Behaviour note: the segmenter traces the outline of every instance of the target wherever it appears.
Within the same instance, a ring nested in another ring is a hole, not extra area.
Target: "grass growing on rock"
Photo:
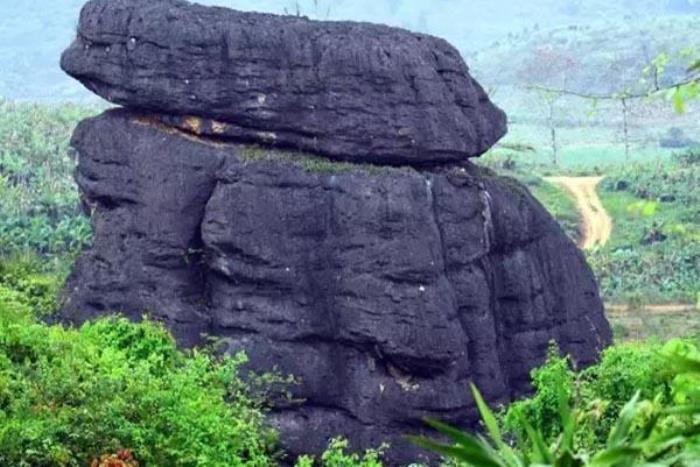
[[[383,166],[366,163],[355,163],[343,161],[335,161],[328,158],[307,153],[281,150],[273,150],[253,145],[242,146],[238,154],[244,162],[248,163],[259,162],[277,162],[288,163],[300,168],[309,173],[324,174],[335,174],[359,172],[363,172],[372,175],[379,175],[383,174],[415,172],[414,168],[408,167],[403,167]]]

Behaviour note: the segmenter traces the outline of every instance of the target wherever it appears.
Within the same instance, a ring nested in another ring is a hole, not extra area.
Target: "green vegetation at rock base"
[[[503,417],[499,417],[486,406],[477,388],[472,387],[488,437],[467,434],[436,421],[429,422],[454,443],[446,444],[424,438],[413,438],[416,443],[446,456],[458,465],[516,467],[543,466],[570,466],[611,467],[648,465],[663,466],[694,466],[700,459],[700,430],[697,423],[700,412],[700,352],[691,342],[672,341],[662,347],[658,345],[638,347],[623,346],[609,349],[604,353],[601,364],[578,373],[573,373],[567,360],[552,352],[545,366],[533,372],[533,383],[537,391],[532,398],[512,404]]]

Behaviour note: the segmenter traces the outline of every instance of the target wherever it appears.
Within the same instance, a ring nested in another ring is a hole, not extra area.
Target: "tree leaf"
[[[685,107],[685,101],[682,92],[681,87],[677,87],[673,95],[673,102],[674,108],[677,113],[681,114],[685,113],[686,108]]]

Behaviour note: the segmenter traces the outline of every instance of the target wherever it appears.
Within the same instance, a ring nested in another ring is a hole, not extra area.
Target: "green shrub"
[[[650,400],[656,398],[658,403],[667,404],[671,402],[670,388],[673,378],[664,372],[666,363],[661,354],[662,346],[658,344],[645,344],[625,343],[608,348],[604,352],[600,363],[580,373],[576,405],[581,408],[581,417],[580,430],[576,434],[577,444],[583,448],[591,449],[604,446],[609,433],[616,422],[620,412],[628,401],[637,393],[644,399]]]
[[[381,457],[387,446],[383,446],[378,449],[367,450],[363,455],[355,453],[348,453],[347,450],[349,444],[348,441],[342,438],[337,438],[330,441],[327,451],[322,454],[321,461],[318,465],[325,467],[382,467]],[[295,467],[313,467],[315,464],[315,459],[310,456],[301,456],[296,462]]]
[[[535,393],[531,398],[515,402],[509,406],[503,417],[504,426],[507,431],[518,437],[523,438],[526,434],[521,423],[523,416],[544,435],[545,439],[552,440],[561,430],[559,419],[559,398],[563,392],[568,400],[572,400],[575,389],[575,374],[570,367],[569,359],[560,357],[557,347],[552,347],[545,364],[531,373],[532,382]]]
[[[0,256],[0,302],[10,302],[17,306],[21,306],[37,316],[47,315],[55,311],[57,304],[57,297],[64,280],[65,272],[52,270],[52,264],[44,261],[34,254],[26,253],[5,257]]]
[[[177,350],[171,336],[159,325],[149,323],[133,324],[119,318],[102,319],[75,329],[36,323],[24,307],[14,307],[13,303],[0,301],[0,465],[24,466],[45,465],[86,466],[92,459],[130,449],[141,465],[168,466],[200,466],[267,465],[271,464],[270,447],[274,442],[274,433],[264,426],[262,412],[244,390],[238,375],[238,368],[244,360],[243,356],[217,358],[206,352]]]
[[[458,465],[504,467],[586,466],[595,467],[672,466],[694,466],[700,462],[700,353],[691,343],[674,341],[656,350],[657,362],[666,368],[665,376],[658,376],[671,385],[673,397],[669,398],[665,386],[658,392],[654,390],[656,375],[663,374],[653,365],[629,372],[623,365],[639,363],[648,355],[627,349],[604,358],[609,363],[589,372],[596,384],[610,378],[617,379],[624,386],[637,380],[641,385],[623,405],[607,425],[601,441],[591,444],[580,444],[580,434],[592,429],[588,415],[590,407],[581,404],[582,395],[574,394],[573,403],[567,386],[561,384],[546,388],[556,397],[558,433],[554,439],[549,439],[546,433],[521,413],[517,430],[525,434],[518,437],[515,444],[508,443],[491,411],[476,388],[471,388],[489,438],[468,434],[435,420],[427,420],[430,425],[453,442],[448,444],[425,438],[411,438],[416,444],[443,455]],[[560,364],[560,359],[551,357],[548,366]],[[642,394],[650,390],[652,399],[645,399]],[[614,401],[602,400],[602,404],[612,407]],[[610,395],[617,400],[622,394],[614,391]],[[607,393],[610,388],[602,384],[601,393]],[[555,385],[559,379],[555,378],[550,382]]]
[[[638,392],[642,398],[651,399],[659,396],[659,403],[669,403],[671,398],[670,387],[672,378],[663,373],[664,365],[660,344],[636,344],[626,343],[606,349],[603,353],[600,363],[577,374],[572,370],[568,359],[559,356],[557,351],[551,351],[545,365],[531,372],[535,392],[532,397],[512,403],[503,414],[504,429],[521,440],[527,437],[524,420],[541,434],[546,442],[553,442],[562,430],[559,402],[563,394],[568,403],[576,406],[580,411],[579,430],[573,435],[577,446],[586,450],[602,447],[623,406]]]

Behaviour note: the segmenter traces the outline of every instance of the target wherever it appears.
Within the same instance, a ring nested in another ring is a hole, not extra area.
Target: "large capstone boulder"
[[[60,60],[64,70],[100,96],[120,105],[154,111],[162,118],[191,129],[191,115],[211,120],[195,130],[245,141],[305,150],[336,159],[392,164],[429,165],[439,162],[455,162],[481,155],[506,133],[506,115],[491,103],[482,88],[471,76],[458,51],[442,39],[385,26],[350,22],[319,22],[300,17],[245,13],[222,8],[205,7],[178,0],[90,0],[82,11],[75,41]]]
[[[423,431],[423,417],[434,417],[463,426],[473,426],[477,417],[468,382],[474,382],[492,403],[506,402],[529,391],[528,371],[542,363],[552,340],[580,366],[592,363],[612,338],[594,279],[584,257],[540,204],[521,185],[467,162],[430,168],[400,168],[332,162],[326,158],[204,138],[160,123],[153,115],[117,109],[80,123],[72,140],[80,155],[77,179],[95,231],[94,245],[80,257],[67,285],[63,319],[77,323],[114,310],[138,320],[145,314],[165,322],[185,345],[196,345],[206,335],[218,338],[227,352],[245,351],[250,357],[249,367],[257,372],[276,371],[297,378],[274,403],[269,420],[280,430],[282,445],[291,456],[322,451],[330,437],[345,435],[357,449],[390,443],[389,466],[413,462],[426,456],[408,443],[404,435]]]

